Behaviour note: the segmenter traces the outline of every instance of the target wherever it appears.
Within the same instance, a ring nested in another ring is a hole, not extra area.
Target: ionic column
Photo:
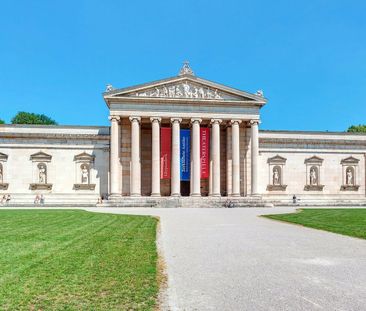
[[[240,138],[239,125],[241,122],[241,120],[231,120],[232,130],[232,196],[240,196]]]
[[[119,162],[120,142],[119,127],[120,116],[110,116],[109,119],[111,121],[110,142],[110,193],[111,197],[120,195],[119,190],[120,169]]]
[[[253,120],[250,122],[251,126],[251,194],[253,195],[257,195],[259,194],[258,189],[258,168],[259,146],[258,127],[259,121],[257,120]]]
[[[131,122],[131,164],[130,195],[133,196],[141,196],[141,170],[140,147],[140,125],[141,117],[130,117],[129,119]]]
[[[198,118],[193,118],[191,119],[192,129],[192,148],[191,152],[192,158],[192,187],[191,196],[201,196],[200,186],[201,180],[201,172],[200,165],[201,167],[200,152],[200,124],[202,120]]]
[[[229,125],[226,129],[226,188],[227,196],[231,196],[232,194],[232,129]]]
[[[172,127],[172,148],[171,171],[171,196],[179,196],[181,195],[180,188],[180,122],[183,120],[179,118],[173,118],[171,119]]]
[[[160,126],[161,118],[157,117],[151,117],[150,120],[152,123],[152,167],[151,190],[152,188],[151,196],[158,197],[160,196]]]
[[[212,128],[212,146],[211,150],[212,166],[212,191],[211,195],[214,196],[221,196],[220,188],[221,184],[220,175],[220,123],[223,121],[219,119],[213,119],[211,120]]]

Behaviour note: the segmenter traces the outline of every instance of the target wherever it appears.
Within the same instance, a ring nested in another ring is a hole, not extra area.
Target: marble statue
[[[89,182],[89,171],[86,165],[82,165],[81,170],[81,180],[82,184],[88,184]]]
[[[178,84],[175,89],[175,96],[178,97],[182,97],[183,95],[179,86]]]
[[[317,171],[316,170],[313,166],[310,170],[310,185],[317,185],[318,183]]]
[[[280,182],[280,176],[279,171],[277,167],[275,167],[273,171],[273,185],[278,185],[282,184]]]
[[[130,95],[133,95],[131,96],[148,97],[173,98],[190,98],[213,99],[221,99],[223,98],[218,89],[211,89],[208,87],[196,86],[189,83],[186,81],[180,84],[172,85],[164,85],[160,87],[155,87],[151,89],[141,92],[136,92]]]
[[[169,89],[169,97],[174,98],[175,96],[175,86],[173,85],[174,86],[169,86],[168,91]]]
[[[47,180],[46,182],[47,177],[46,172],[46,166],[44,164],[40,164],[42,165],[39,165],[39,183],[42,184],[46,184]]]
[[[184,74],[194,75],[194,73],[190,66],[188,61],[185,61],[183,64],[183,65],[179,73],[179,75],[186,75]]]
[[[192,92],[191,92],[189,84],[186,83],[186,81],[183,85],[184,95],[184,97],[188,98],[192,97]]]
[[[256,95],[261,97],[265,97],[264,96],[263,90],[257,90],[255,94]]]
[[[106,89],[105,91],[108,92],[114,90],[113,86],[111,84],[107,84]]]
[[[354,181],[353,174],[353,173],[351,169],[349,169],[351,168],[347,169],[346,174],[346,185],[348,186],[352,186],[353,184],[353,179]]]

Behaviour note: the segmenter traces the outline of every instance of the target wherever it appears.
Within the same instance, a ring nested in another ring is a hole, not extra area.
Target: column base
[[[256,194],[252,194],[249,196],[257,198],[261,198],[263,196],[261,194],[255,193]]]
[[[141,197],[141,194],[137,193],[134,193],[130,194],[130,197]]]
[[[193,193],[189,195],[192,197],[201,197],[201,194],[197,193]]]
[[[234,195],[234,193],[229,196],[234,197],[240,197],[240,194],[236,193]]]
[[[169,196],[174,197],[179,197],[182,195],[177,193],[173,193]]]
[[[213,197],[221,197],[221,194],[211,194],[208,196]]]
[[[149,196],[154,197],[161,197],[161,194],[159,193],[151,193],[151,195]]]
[[[120,194],[109,194],[108,196],[108,200],[113,200],[121,198],[123,196]]]

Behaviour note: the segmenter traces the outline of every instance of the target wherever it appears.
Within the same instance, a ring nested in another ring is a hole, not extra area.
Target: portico
[[[187,62],[185,63],[178,76],[132,87],[121,89],[114,89],[110,86],[104,94],[104,98],[110,110],[111,131],[110,144],[110,197],[115,198],[126,196],[134,197],[145,196],[159,197],[164,196],[177,197],[188,194],[192,197],[210,196],[214,197],[227,196],[235,197],[260,195],[258,188],[258,134],[259,110],[267,102],[260,91],[252,94],[234,89],[196,77]],[[162,143],[167,151],[163,154]]]

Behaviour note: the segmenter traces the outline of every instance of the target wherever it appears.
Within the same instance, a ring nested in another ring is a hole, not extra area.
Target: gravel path
[[[161,220],[161,243],[167,265],[168,279],[166,310],[287,310],[291,311],[302,310],[366,310],[366,241],[270,220],[257,216],[263,214],[293,211],[293,208],[254,208],[252,209],[102,209],[88,209],[94,211],[120,213],[157,215]]]

